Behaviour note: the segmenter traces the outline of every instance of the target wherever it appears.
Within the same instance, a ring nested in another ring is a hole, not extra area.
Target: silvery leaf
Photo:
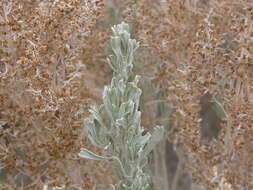
[[[143,155],[142,153],[141,158],[148,156],[148,155],[161,140],[164,136],[164,130],[163,126],[157,126],[155,129],[155,130],[149,140],[149,141],[145,147],[143,151]]]
[[[82,148],[81,149],[81,150],[79,154],[78,155],[82,158],[95,160],[99,160],[103,161],[108,160],[112,160],[112,158],[108,157],[106,157],[100,156],[86,149]]]
[[[121,42],[120,38],[116,36],[117,37],[111,37],[111,45],[113,52],[115,56],[120,57],[122,56],[122,53],[120,47]]]
[[[138,144],[143,145],[144,145],[148,142],[151,137],[151,135],[148,131],[145,135],[139,137],[138,140]]]

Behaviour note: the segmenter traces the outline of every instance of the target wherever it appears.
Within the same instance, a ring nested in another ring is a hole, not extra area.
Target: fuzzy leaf
[[[108,157],[106,157],[100,156],[86,149],[82,148],[79,154],[78,155],[82,158],[96,160],[106,161],[107,160],[112,160],[112,158]]]
[[[143,158],[147,156],[162,139],[164,136],[164,127],[160,126],[157,126],[155,129],[155,130],[149,140],[149,141],[145,147],[143,151],[143,155],[142,153],[141,158]]]

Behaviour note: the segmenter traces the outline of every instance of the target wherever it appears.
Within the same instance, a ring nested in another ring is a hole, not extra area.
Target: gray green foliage
[[[148,172],[148,156],[154,148],[164,136],[164,128],[161,126],[157,126],[152,135],[148,132],[144,134],[144,129],[141,125],[141,113],[139,110],[139,102],[142,91],[137,85],[139,80],[139,76],[135,76],[134,80],[130,80],[130,76],[132,72],[135,51],[138,47],[136,40],[130,38],[129,25],[124,23],[112,27],[113,34],[110,41],[112,53],[108,58],[108,62],[113,71],[113,77],[110,85],[105,87],[103,95],[103,104],[98,108],[94,107],[90,110],[91,116],[85,120],[85,126],[88,130],[88,137],[91,143],[95,146],[101,148],[111,155],[110,157],[99,156],[85,149],[80,150],[79,156],[87,159],[102,160],[112,160],[114,165],[115,172],[119,179],[117,184],[111,185],[111,189],[124,190],[153,190],[151,177]]]

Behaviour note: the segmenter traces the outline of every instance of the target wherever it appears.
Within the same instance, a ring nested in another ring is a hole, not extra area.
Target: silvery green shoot
[[[148,165],[148,156],[155,146],[164,137],[164,128],[157,125],[152,136],[149,132],[144,133],[144,129],[141,125],[141,112],[138,111],[141,92],[137,85],[140,77],[136,75],[132,82],[130,79],[132,72],[134,56],[135,52],[139,45],[135,40],[130,38],[129,25],[124,23],[112,27],[113,34],[110,41],[112,53],[109,57],[108,62],[113,71],[113,77],[110,85],[104,88],[103,97],[103,103],[99,108],[93,107],[90,111],[91,115],[85,121],[85,127],[87,127],[88,137],[91,143],[95,146],[107,151],[111,156],[107,157],[97,155],[83,148],[78,155],[83,158],[97,160],[109,160],[113,161],[114,170],[118,177],[118,181],[116,185],[111,185],[110,189],[121,190],[153,190],[151,176],[147,173]]]

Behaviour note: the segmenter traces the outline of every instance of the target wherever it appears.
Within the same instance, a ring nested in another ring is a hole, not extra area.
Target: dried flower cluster
[[[147,61],[148,66],[160,62],[164,63],[164,69],[156,75],[155,80],[161,87],[167,90],[168,99],[174,106],[176,110],[172,117],[174,131],[173,138],[175,143],[179,145],[185,152],[185,168],[192,173],[193,182],[207,188],[230,189],[253,189],[252,176],[253,170],[252,155],[253,131],[252,127],[253,103],[253,59],[252,50],[253,20],[253,11],[252,2],[247,0],[240,1],[232,0],[219,1],[197,0],[176,1],[170,0],[153,1],[145,0],[140,0],[135,2],[129,1],[128,8],[125,13],[127,21],[135,26],[135,38],[141,42],[141,47],[150,57],[157,58],[155,63]],[[215,125],[221,125],[221,130],[215,129],[213,136],[205,139],[205,130],[214,130]],[[214,117],[209,116],[209,120],[203,115],[205,108],[209,111],[214,110]],[[221,120],[215,124],[214,119]],[[206,125],[210,129],[204,129]]]
[[[99,58],[103,56],[104,48],[100,49],[104,44],[103,39],[107,34],[96,29],[96,22],[104,13],[104,6],[103,1],[97,0],[88,1],[70,0],[57,0],[53,1],[43,0],[28,1],[24,0],[1,0],[0,5],[0,125],[0,158],[0,177],[1,189],[21,189],[42,189],[42,184],[55,185],[70,185],[77,184],[88,187],[94,187],[96,182],[91,176],[101,176],[108,167],[95,162],[97,171],[88,170],[86,162],[79,163],[75,156],[82,145],[81,139],[84,134],[82,127],[82,119],[87,115],[86,106],[101,100],[98,95],[102,92],[98,86],[103,85],[105,78],[101,71],[95,75],[90,73],[89,69],[97,70],[93,64],[106,65]],[[91,60],[94,56],[97,60]]]

